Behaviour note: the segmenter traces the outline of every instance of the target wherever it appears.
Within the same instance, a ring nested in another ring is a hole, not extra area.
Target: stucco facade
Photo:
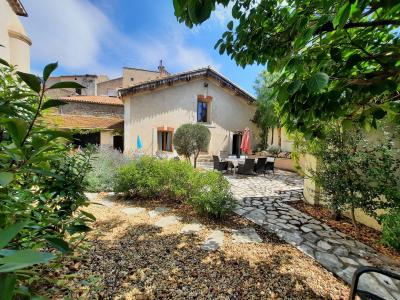
[[[208,153],[218,155],[222,152],[228,154],[232,153],[233,134],[243,131],[248,126],[251,130],[251,143],[253,148],[258,142],[259,135],[256,126],[252,121],[256,108],[255,104],[234,93],[227,88],[221,87],[215,80],[208,78],[201,78],[186,82],[176,83],[172,86],[165,87],[155,90],[121,97],[124,103],[124,127],[125,153],[137,152],[136,145],[137,136],[140,136],[143,146],[142,150],[145,154],[154,155],[159,148],[157,136],[157,132],[162,129],[174,131],[184,123],[197,123],[197,102],[199,94],[211,98],[209,109],[209,122],[203,124],[211,130],[211,138]]]
[[[30,70],[30,47],[32,43],[25,30],[17,14],[17,13],[21,16],[27,16],[27,15],[20,1],[8,1],[2,0],[0,3],[0,46],[0,57],[16,67],[18,71],[29,72]]]

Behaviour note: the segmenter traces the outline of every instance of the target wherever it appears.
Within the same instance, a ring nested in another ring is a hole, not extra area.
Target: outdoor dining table
[[[225,161],[230,162],[232,163],[233,167],[233,174],[235,174],[235,171],[239,164],[244,164],[245,160],[245,158],[226,158]]]

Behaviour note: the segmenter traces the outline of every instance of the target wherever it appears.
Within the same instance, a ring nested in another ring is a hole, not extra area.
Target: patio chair
[[[359,268],[355,271],[353,276],[352,281],[351,289],[349,299],[352,300],[356,299],[356,295],[357,297],[358,295],[361,300],[385,300],[382,297],[375,294],[371,292],[362,290],[358,288],[360,276],[363,274],[368,273],[376,273],[381,274],[395,280],[400,280],[400,275],[379,268],[373,267],[364,267],[364,266]]]
[[[273,157],[268,157],[266,158],[265,171],[272,171],[274,174],[274,168],[275,158]]]
[[[218,156],[214,155],[213,156],[213,160],[214,170],[223,171],[227,171],[228,169],[228,162],[222,162]]]
[[[244,164],[240,164],[238,165],[238,169],[237,173],[239,174],[246,175],[254,175],[254,173],[255,159],[248,159],[246,158]]]
[[[262,157],[258,158],[257,162],[255,166],[254,171],[258,174],[264,173],[263,174],[265,175],[266,166],[266,162],[267,158],[264,157],[260,158]]]

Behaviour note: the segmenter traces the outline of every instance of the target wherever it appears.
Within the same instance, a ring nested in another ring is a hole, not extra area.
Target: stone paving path
[[[235,212],[270,231],[275,232],[280,238],[296,247],[301,251],[313,258],[326,268],[350,284],[352,276],[357,267],[374,265],[386,268],[399,273],[399,271],[392,268],[393,263],[391,259],[380,254],[370,247],[351,238],[340,232],[333,229],[308,215],[301,212],[286,204],[286,202],[302,200],[303,180],[295,174],[281,171],[264,176],[253,176],[247,177],[231,175],[226,176],[230,183],[232,192],[238,203],[238,207]],[[379,294],[385,299],[400,299],[400,285],[398,281],[395,283],[387,277],[382,275],[362,275],[360,280],[361,288]]]

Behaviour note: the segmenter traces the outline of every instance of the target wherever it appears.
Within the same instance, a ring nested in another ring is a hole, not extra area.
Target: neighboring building
[[[174,153],[173,137],[174,131],[184,123],[198,123],[203,124],[211,130],[211,139],[208,154],[227,155],[240,153],[241,134],[247,126],[251,129],[251,141],[253,149],[258,142],[258,130],[252,121],[256,109],[255,100],[256,99],[210,67],[200,69],[168,76],[137,84],[133,86],[119,90],[120,97],[124,104],[124,128],[125,152],[135,152],[137,135],[141,138],[143,146],[142,151],[146,154],[154,154],[158,151],[169,153]]]
[[[110,80],[106,75],[66,75],[49,78],[47,85],[50,86],[58,82],[72,81],[80,84],[86,88],[78,89],[62,89],[48,90],[46,93],[47,97],[64,101],[68,103],[53,111],[45,117],[46,121],[53,125],[65,130],[71,130],[75,132],[74,137],[74,145],[83,146],[89,143],[112,146],[122,151],[124,142],[123,135],[123,127],[124,110],[123,103],[117,96],[117,89],[124,87],[128,87],[138,83],[161,77],[168,75],[161,63],[157,71],[153,71],[135,68],[123,67],[122,77]]]
[[[82,96],[70,96],[57,98],[67,103],[52,110],[49,114],[44,117],[44,120],[51,125],[64,130],[71,130],[74,134],[74,143],[78,146],[84,146],[89,143],[93,144],[110,146],[123,152],[124,108],[121,100],[115,97],[93,96]]]
[[[122,77],[117,78],[102,82],[97,85],[97,95],[108,96],[117,96],[118,89],[125,88],[135,85],[139,83],[147,81],[164,77],[170,74],[165,70],[165,69],[161,61],[157,71],[148,70],[137,68],[123,67]]]
[[[16,67],[19,71],[28,72],[30,71],[30,47],[32,43],[25,30],[18,16],[22,16],[27,17],[28,15],[20,0],[0,0],[0,57]]]
[[[86,74],[84,75],[65,75],[53,77],[50,77],[47,82],[47,86],[50,86],[56,83],[60,82],[71,81],[76,82],[80,84],[86,88],[79,89],[60,89],[48,90],[46,94],[48,97],[55,98],[80,95],[86,96],[93,95],[93,96],[98,95],[97,90],[98,84],[105,81],[107,81],[110,79],[105,75],[94,75]]]

